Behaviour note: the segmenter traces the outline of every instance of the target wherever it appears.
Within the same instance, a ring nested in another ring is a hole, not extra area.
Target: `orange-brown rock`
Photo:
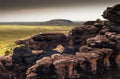
[[[93,47],[104,48],[111,48],[115,46],[115,42],[113,42],[106,37],[107,36],[102,35],[98,35],[94,37],[92,37],[86,40],[87,44]]]

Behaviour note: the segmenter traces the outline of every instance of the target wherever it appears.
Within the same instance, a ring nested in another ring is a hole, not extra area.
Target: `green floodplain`
[[[74,27],[72,26],[36,26],[22,25],[0,25],[0,56],[6,55],[4,54],[7,53],[12,52],[13,48],[16,47],[15,42],[16,41],[22,39],[27,38],[33,35],[40,33],[47,33],[51,32],[58,33],[62,33],[66,34]]]

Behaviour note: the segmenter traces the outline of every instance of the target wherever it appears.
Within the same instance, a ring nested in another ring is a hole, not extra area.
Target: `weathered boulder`
[[[69,33],[70,38],[70,42],[68,42],[72,45],[74,46],[72,47],[76,47],[79,48],[81,46],[86,44],[86,39],[87,39],[94,36],[99,32],[98,29],[97,27],[96,29],[96,27],[92,25],[93,26],[89,25],[85,25],[85,26],[78,27],[74,27]],[[71,43],[72,43],[73,44],[71,44]]]
[[[120,24],[118,23],[113,22],[109,21],[107,21],[104,25],[104,29],[108,29],[111,33],[112,32],[120,33]]]
[[[10,56],[7,56],[0,58],[0,78],[3,79],[24,79],[25,77],[25,71],[26,67],[22,65],[21,66],[13,63],[12,61],[12,57]]]
[[[58,76],[57,74],[58,78],[59,79],[66,79],[70,78],[71,79],[75,77],[76,75],[77,74],[73,72],[75,72],[75,69],[73,69],[77,66],[77,62],[79,62],[75,59],[74,55],[64,55],[57,57],[53,63],[57,71]]]
[[[28,69],[26,72],[27,77],[25,78],[28,79],[57,79],[57,77],[55,71],[56,70],[53,65],[52,63],[52,59],[49,57],[45,57],[41,59],[36,61],[36,64],[29,68]]]
[[[115,48],[119,51],[120,51],[120,34],[119,34],[115,32],[106,32],[105,34],[107,38],[111,39],[110,40],[115,42],[116,44]]]
[[[118,34],[114,32],[107,32],[105,33],[106,37],[107,37],[111,40],[116,42],[120,42],[120,34]]]
[[[88,21],[83,24],[85,25],[93,25],[97,22],[95,21]]]
[[[32,50],[31,49],[24,46],[20,46],[22,47],[18,47],[13,50],[13,55],[15,55],[21,57],[27,57],[32,55]]]
[[[88,49],[88,51],[84,50],[80,50],[82,51],[76,53],[76,58],[81,58],[81,57],[85,58],[88,63],[90,63],[90,65],[86,67],[91,67],[88,69],[86,69],[95,73],[97,70],[101,70],[101,69],[103,66],[105,68],[110,68],[110,60],[109,59],[111,55],[113,52],[111,49],[105,48],[99,49],[101,48],[93,48],[91,49],[90,47],[90,50],[88,46],[89,51]],[[101,61],[102,59],[102,63],[100,62],[98,62],[99,59]],[[99,64],[99,67],[98,65],[96,64]],[[100,66],[101,66],[102,66],[101,68]]]
[[[33,42],[33,40],[30,36],[30,38],[27,38],[16,41],[14,42],[18,45],[23,44],[29,44],[29,42]]]
[[[107,36],[102,35],[98,35],[94,37],[92,37],[86,40],[87,44],[93,47],[104,48],[113,48],[115,46],[115,42],[113,42],[106,37]]]
[[[99,59],[99,55],[95,53],[92,53],[88,52],[90,53],[81,52],[77,52],[76,54],[76,58],[84,58],[85,59],[84,64],[84,66],[82,66],[84,70],[85,71],[93,73],[95,73],[97,69],[97,60]]]
[[[120,4],[116,4],[116,5],[112,7],[108,7],[105,11],[104,10],[103,17],[113,22],[119,23],[120,25]]]
[[[12,57],[13,63],[16,63],[21,64],[19,63],[24,64],[32,64],[30,63],[34,62],[35,58],[36,59],[32,53],[32,50],[31,49],[24,46],[20,47],[18,47],[13,50],[13,54]]]
[[[112,7],[108,7],[105,11],[104,10],[103,17],[109,20],[109,21],[111,21],[106,24],[105,25],[105,26],[110,28],[108,29],[113,32],[117,32],[120,33],[120,4],[116,4],[116,5]]]
[[[34,41],[40,41],[38,42],[45,41],[47,42],[55,40],[59,42],[59,41],[63,41],[62,42],[67,40],[66,36],[64,34],[60,33],[45,33],[41,34],[38,34],[31,37]]]
[[[20,45],[21,44],[22,44],[29,48],[33,50],[44,50],[53,49],[57,47],[57,45],[61,44],[62,45],[65,47],[68,46],[68,40],[69,40],[67,36],[61,33],[44,33],[42,34],[38,34],[24,40],[20,40],[16,41],[16,44]]]

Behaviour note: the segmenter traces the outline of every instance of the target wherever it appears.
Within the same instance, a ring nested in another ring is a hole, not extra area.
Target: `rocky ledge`
[[[13,54],[7,56],[1,57],[0,58],[0,79],[93,79],[89,76],[98,74],[102,74],[110,70],[115,68],[120,69],[120,28],[119,30],[120,22],[120,4],[108,8],[104,11],[103,16],[105,18],[109,20],[107,21],[101,21],[97,20],[93,25],[89,24],[77,27],[75,27],[70,31],[68,35],[65,35],[61,33],[50,33],[38,34],[26,39],[16,41],[16,44],[20,45],[24,45],[25,46],[18,47],[13,50]]]

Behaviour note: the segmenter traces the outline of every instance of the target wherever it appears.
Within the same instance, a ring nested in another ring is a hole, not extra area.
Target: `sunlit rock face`
[[[102,35],[95,35],[97,36],[87,39],[87,44],[91,46],[92,47],[105,48],[111,48],[115,46],[115,42],[110,41],[106,36]]]

